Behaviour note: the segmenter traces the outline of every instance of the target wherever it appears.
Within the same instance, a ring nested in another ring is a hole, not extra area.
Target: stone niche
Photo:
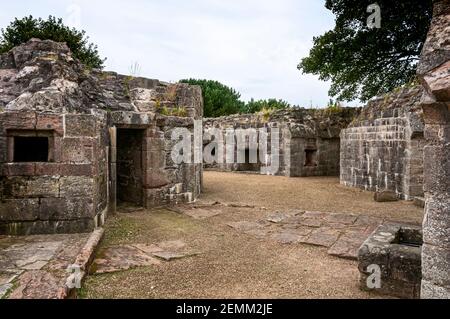
[[[377,293],[401,298],[416,299],[420,297],[420,291],[422,275],[421,274],[421,251],[423,240],[421,227],[391,223],[380,225],[363,244],[359,250],[358,257],[360,276],[360,289],[368,291],[373,291]],[[376,281],[379,277],[379,286]]]

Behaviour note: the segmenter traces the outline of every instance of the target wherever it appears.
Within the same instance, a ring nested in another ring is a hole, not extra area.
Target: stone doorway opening
[[[143,177],[144,173],[143,156],[144,129],[129,129],[117,128],[117,203],[128,203],[135,206],[143,206]]]
[[[260,165],[258,162],[258,156],[259,150],[257,149],[252,149],[246,148],[246,149],[242,151],[244,156],[245,156],[245,163],[239,163],[237,169],[237,171],[246,171],[250,172],[254,171],[256,172],[260,170]],[[256,160],[251,156],[253,153],[256,154]]]

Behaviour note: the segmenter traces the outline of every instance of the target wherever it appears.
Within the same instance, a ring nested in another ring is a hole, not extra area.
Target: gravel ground
[[[372,201],[372,194],[340,186],[337,178],[291,178],[211,172],[205,172],[205,187],[201,202],[215,201],[255,205],[266,209],[255,208],[223,207],[219,215],[204,219],[194,219],[188,216],[164,209],[147,211],[143,210],[129,214],[118,214],[109,218],[106,227],[105,238],[100,249],[113,245],[135,243],[155,243],[168,240],[184,240],[192,250],[197,251],[198,255],[155,265],[109,274],[88,276],[80,295],[85,298],[377,298],[373,295],[358,289],[359,276],[356,261],[329,256],[326,248],[299,244],[286,245],[238,232],[226,225],[229,221],[256,220],[266,216],[275,210],[296,209],[362,213],[412,221],[421,221],[422,211],[408,202],[376,203]]]
[[[201,200],[210,201],[217,201],[227,203],[246,203],[252,205],[274,209],[296,209],[331,212],[352,213],[361,213],[373,216],[387,217],[390,219],[422,223],[424,209],[414,206],[412,202],[406,201],[379,203],[373,200],[373,193],[340,185],[338,177],[324,177],[290,178],[278,176],[269,176],[252,174],[230,173],[207,171],[204,175],[204,193]]]

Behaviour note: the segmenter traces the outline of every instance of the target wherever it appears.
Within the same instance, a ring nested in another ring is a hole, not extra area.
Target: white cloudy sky
[[[101,55],[107,57],[106,69],[128,74],[133,62],[139,62],[142,76],[175,82],[183,78],[203,78],[217,80],[238,90],[244,99],[282,98],[295,105],[308,106],[324,106],[329,99],[327,92],[330,84],[318,80],[316,76],[304,75],[295,68],[301,58],[307,55],[312,45],[312,37],[334,27],[334,17],[324,6],[324,0],[188,0],[130,0],[126,1],[112,0],[51,0],[31,1],[4,1],[0,15],[0,24],[3,28],[14,18],[32,14],[36,17],[46,17],[51,14],[65,19],[67,23],[86,30],[92,41],[98,44]]]

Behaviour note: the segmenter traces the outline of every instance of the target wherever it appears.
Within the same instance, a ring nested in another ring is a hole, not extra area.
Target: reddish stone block
[[[93,174],[94,168],[92,164],[61,164],[60,174],[63,176],[93,176]]]
[[[64,135],[63,117],[62,115],[50,114],[37,114],[36,130],[50,130],[54,131],[57,135],[62,136]]]
[[[159,151],[149,151],[145,152],[142,152],[144,167],[157,169],[160,168],[165,168],[165,152]]]
[[[91,138],[62,138],[61,153],[61,162],[78,163],[92,163],[94,158],[94,146],[95,140]]]
[[[144,188],[157,188],[168,185],[170,181],[169,180],[164,170],[160,169],[149,169],[144,172],[144,181],[143,179]]]
[[[84,114],[65,114],[65,136],[70,137],[94,137],[96,134],[96,119],[94,115]]]
[[[0,136],[0,163],[6,162],[7,160],[7,138],[4,136]]]
[[[33,163],[6,163],[2,165],[2,175],[7,176],[31,176],[35,175],[35,164]]]
[[[39,213],[39,199],[5,199],[0,202],[0,221],[32,221],[38,219]]]
[[[35,166],[35,175],[40,176],[51,176],[60,175],[60,164],[58,163],[36,163]]]
[[[428,103],[422,104],[424,115],[425,122],[428,124],[446,124],[450,122],[450,102],[436,102],[434,103]]]

